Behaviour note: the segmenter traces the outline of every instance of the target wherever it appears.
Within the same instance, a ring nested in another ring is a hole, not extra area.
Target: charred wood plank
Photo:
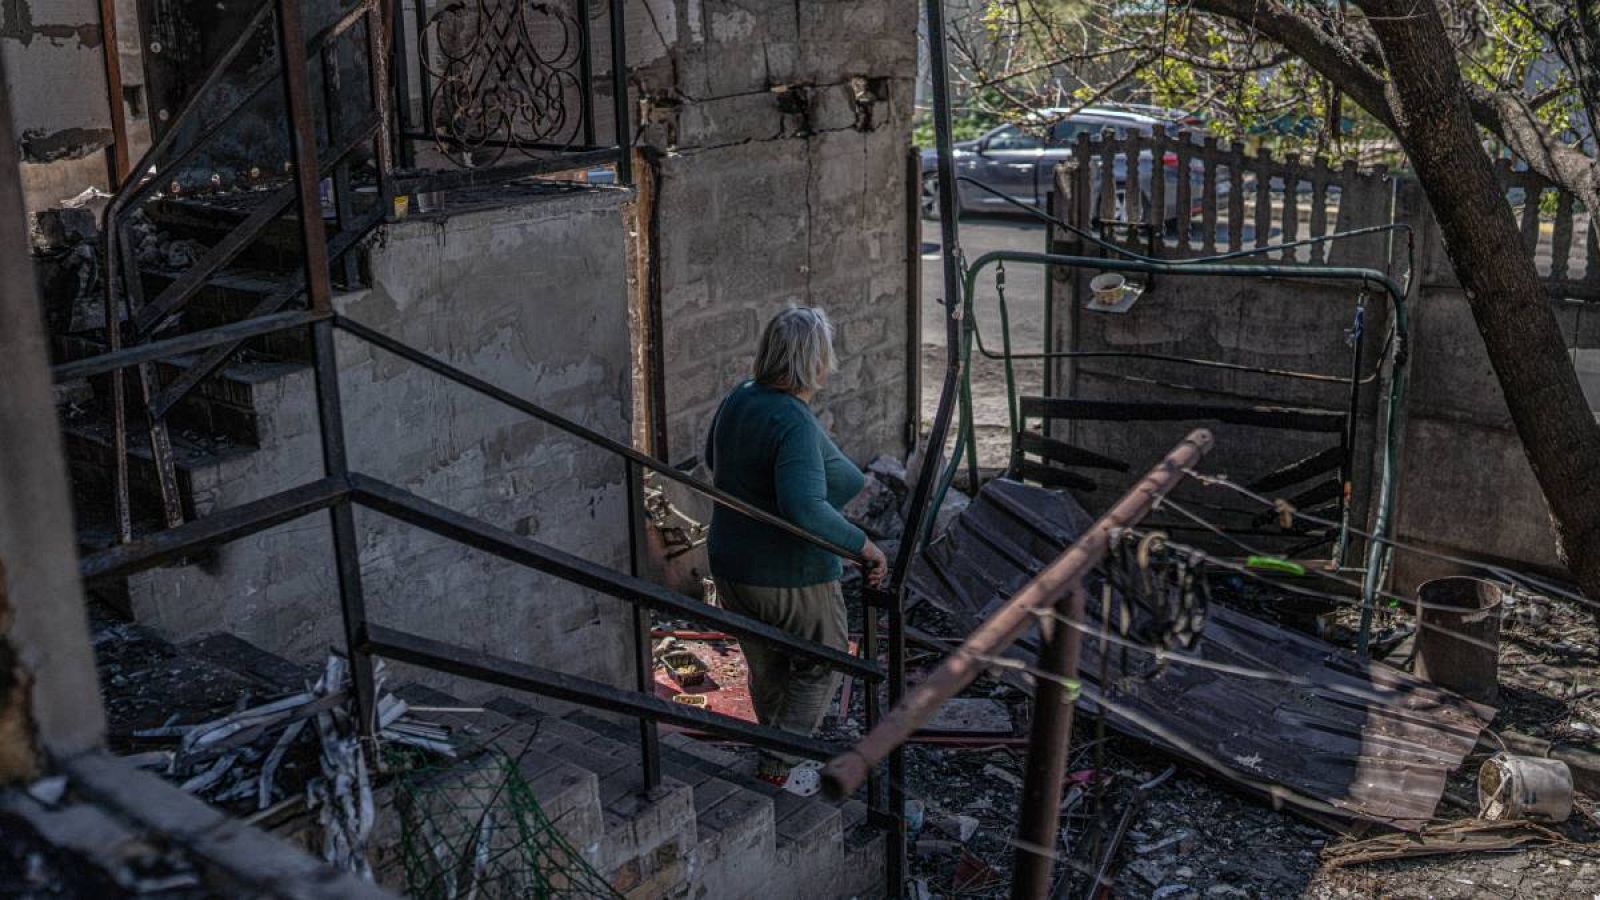
[[[1099,454],[1032,431],[1021,431],[1019,435],[1019,445],[1024,452],[1039,456],[1048,461],[1063,465],[1107,469],[1119,472],[1130,472],[1130,466],[1127,462]]]
[[[1334,446],[1289,464],[1262,477],[1248,484],[1250,490],[1262,493],[1278,491],[1339,468],[1344,458],[1344,451],[1342,447]]]

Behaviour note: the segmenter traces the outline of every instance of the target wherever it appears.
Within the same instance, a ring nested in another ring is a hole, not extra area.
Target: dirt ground
[[[1600,897],[1600,847],[1594,798],[1579,794],[1572,818],[1557,827],[1560,840],[1536,847],[1334,867],[1326,851],[1352,840],[1233,790],[1223,779],[1179,765],[1173,776],[1153,790],[1135,814],[1116,858],[1113,897],[1502,898]],[[1025,746],[966,748],[917,746],[910,751],[908,795],[925,803],[927,823],[912,852],[912,872],[932,897],[1000,897],[1008,894]],[[1600,737],[1600,639],[1588,614],[1565,602],[1537,598],[1507,612],[1502,633],[1500,713],[1491,727],[1566,742],[1589,743]],[[1063,816],[1064,897],[1083,896],[1099,858],[1097,844],[1115,827],[1137,785],[1159,775],[1172,761],[1131,740],[1103,732],[1085,715],[1077,724],[1068,772],[1101,772],[1100,786],[1087,789]],[[924,243],[923,264],[922,417],[925,432],[932,422],[946,362],[937,246]],[[984,465],[1004,465],[1009,445],[1001,363],[973,353],[972,374],[979,449]],[[1043,331],[1042,278],[1012,267],[1006,289],[1015,347],[1037,349]],[[963,249],[969,261],[994,248],[1041,250],[1043,231],[1015,221],[981,219],[963,222]],[[1476,815],[1474,776],[1489,751],[1471,756],[1455,777],[1436,815],[1441,823],[1462,822]],[[984,679],[967,694],[1005,700],[1020,734],[1025,733],[1027,701],[1014,689]],[[999,324],[992,279],[980,281],[978,322],[986,337],[998,347]],[[979,829],[964,845],[940,828],[958,815],[978,819]],[[1020,383],[1039,385],[1042,371],[1037,363],[1016,368]],[[924,241],[937,240],[937,228],[928,222]]]

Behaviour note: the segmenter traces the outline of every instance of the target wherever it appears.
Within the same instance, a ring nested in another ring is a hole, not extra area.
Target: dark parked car
[[[1056,166],[1070,158],[1071,148],[1083,133],[1098,134],[1108,130],[1122,134],[1134,132],[1148,137],[1159,132],[1175,136],[1180,126],[1171,121],[1144,114],[1116,109],[1088,108],[1061,119],[1062,110],[1044,110],[1035,114],[1035,120],[1052,123],[1038,128],[1007,123],[976,139],[955,143],[956,175],[976,180],[990,191],[958,179],[957,196],[960,212],[1017,212],[1016,207],[1000,196],[1036,208],[1044,209]],[[929,219],[938,216],[936,151],[922,151],[922,210]],[[1163,221],[1170,226],[1177,221],[1177,155],[1168,152],[1161,161],[1166,184]],[[1116,218],[1126,221],[1127,160],[1121,154],[1113,158]],[[1148,150],[1139,159],[1137,184],[1143,209],[1149,209],[1153,158]],[[1193,188],[1192,215],[1198,218],[1202,164],[1196,159],[1189,165]],[[1100,177],[1097,171],[1092,177],[1096,188],[1092,200],[1098,209]],[[1226,184],[1218,180],[1219,201],[1226,197]]]

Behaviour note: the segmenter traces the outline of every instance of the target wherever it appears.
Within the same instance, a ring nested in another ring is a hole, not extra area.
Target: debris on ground
[[[1436,855],[1510,850],[1538,843],[1559,844],[1568,843],[1564,837],[1551,829],[1526,821],[1497,821],[1465,820],[1427,828],[1412,834],[1395,833],[1331,846],[1322,855],[1323,864],[1331,869],[1387,860]]]
[[[1600,895],[1596,798],[1600,789],[1600,636],[1585,611],[1563,600],[1517,591],[1502,608],[1501,705],[1476,746],[1464,743],[1440,788],[1443,801],[1413,833],[1311,819],[1239,793],[1206,769],[1185,766],[1138,803],[1137,789],[1170,765],[1170,756],[1152,744],[1116,733],[1092,711],[1077,718],[1068,768],[1071,773],[1104,773],[1067,783],[1063,792],[1059,877],[1065,873],[1064,896],[1084,896],[1124,816],[1127,829],[1101,891],[1115,897],[1207,898],[1212,897],[1528,897]],[[1015,849],[1012,840],[1020,813],[1024,746],[960,746],[913,744],[907,746],[907,796],[925,804],[928,823],[963,817],[976,823],[965,835],[927,826],[912,845],[910,871],[915,897],[1006,896]],[[1501,751],[1567,761],[1572,771],[1575,813],[1562,823],[1486,822],[1478,818],[1477,781],[1481,764]],[[1213,592],[1224,616],[1278,621],[1295,643],[1317,636],[1354,646],[1354,611],[1334,604],[1305,616],[1302,603],[1254,583],[1218,578]],[[1028,678],[1020,672],[996,667],[958,699],[992,701],[1025,715]],[[1374,631],[1403,684],[1412,624],[1400,609],[1380,611]],[[913,631],[959,639],[970,625],[926,602],[909,610]],[[994,888],[973,890],[956,864],[965,855],[976,857],[1000,876]],[[1017,585],[991,567],[988,576],[1014,590]]]
[[[1013,724],[1009,708],[1005,703],[991,698],[955,698],[944,705],[922,728],[923,733],[948,733],[968,735],[1012,736]]]

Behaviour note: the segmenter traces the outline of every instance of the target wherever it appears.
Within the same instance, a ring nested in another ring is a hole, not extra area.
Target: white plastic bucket
[[[1573,782],[1568,764],[1559,760],[1499,753],[1484,762],[1477,777],[1481,818],[1491,820],[1529,819],[1562,822],[1570,816],[1573,803]]]

